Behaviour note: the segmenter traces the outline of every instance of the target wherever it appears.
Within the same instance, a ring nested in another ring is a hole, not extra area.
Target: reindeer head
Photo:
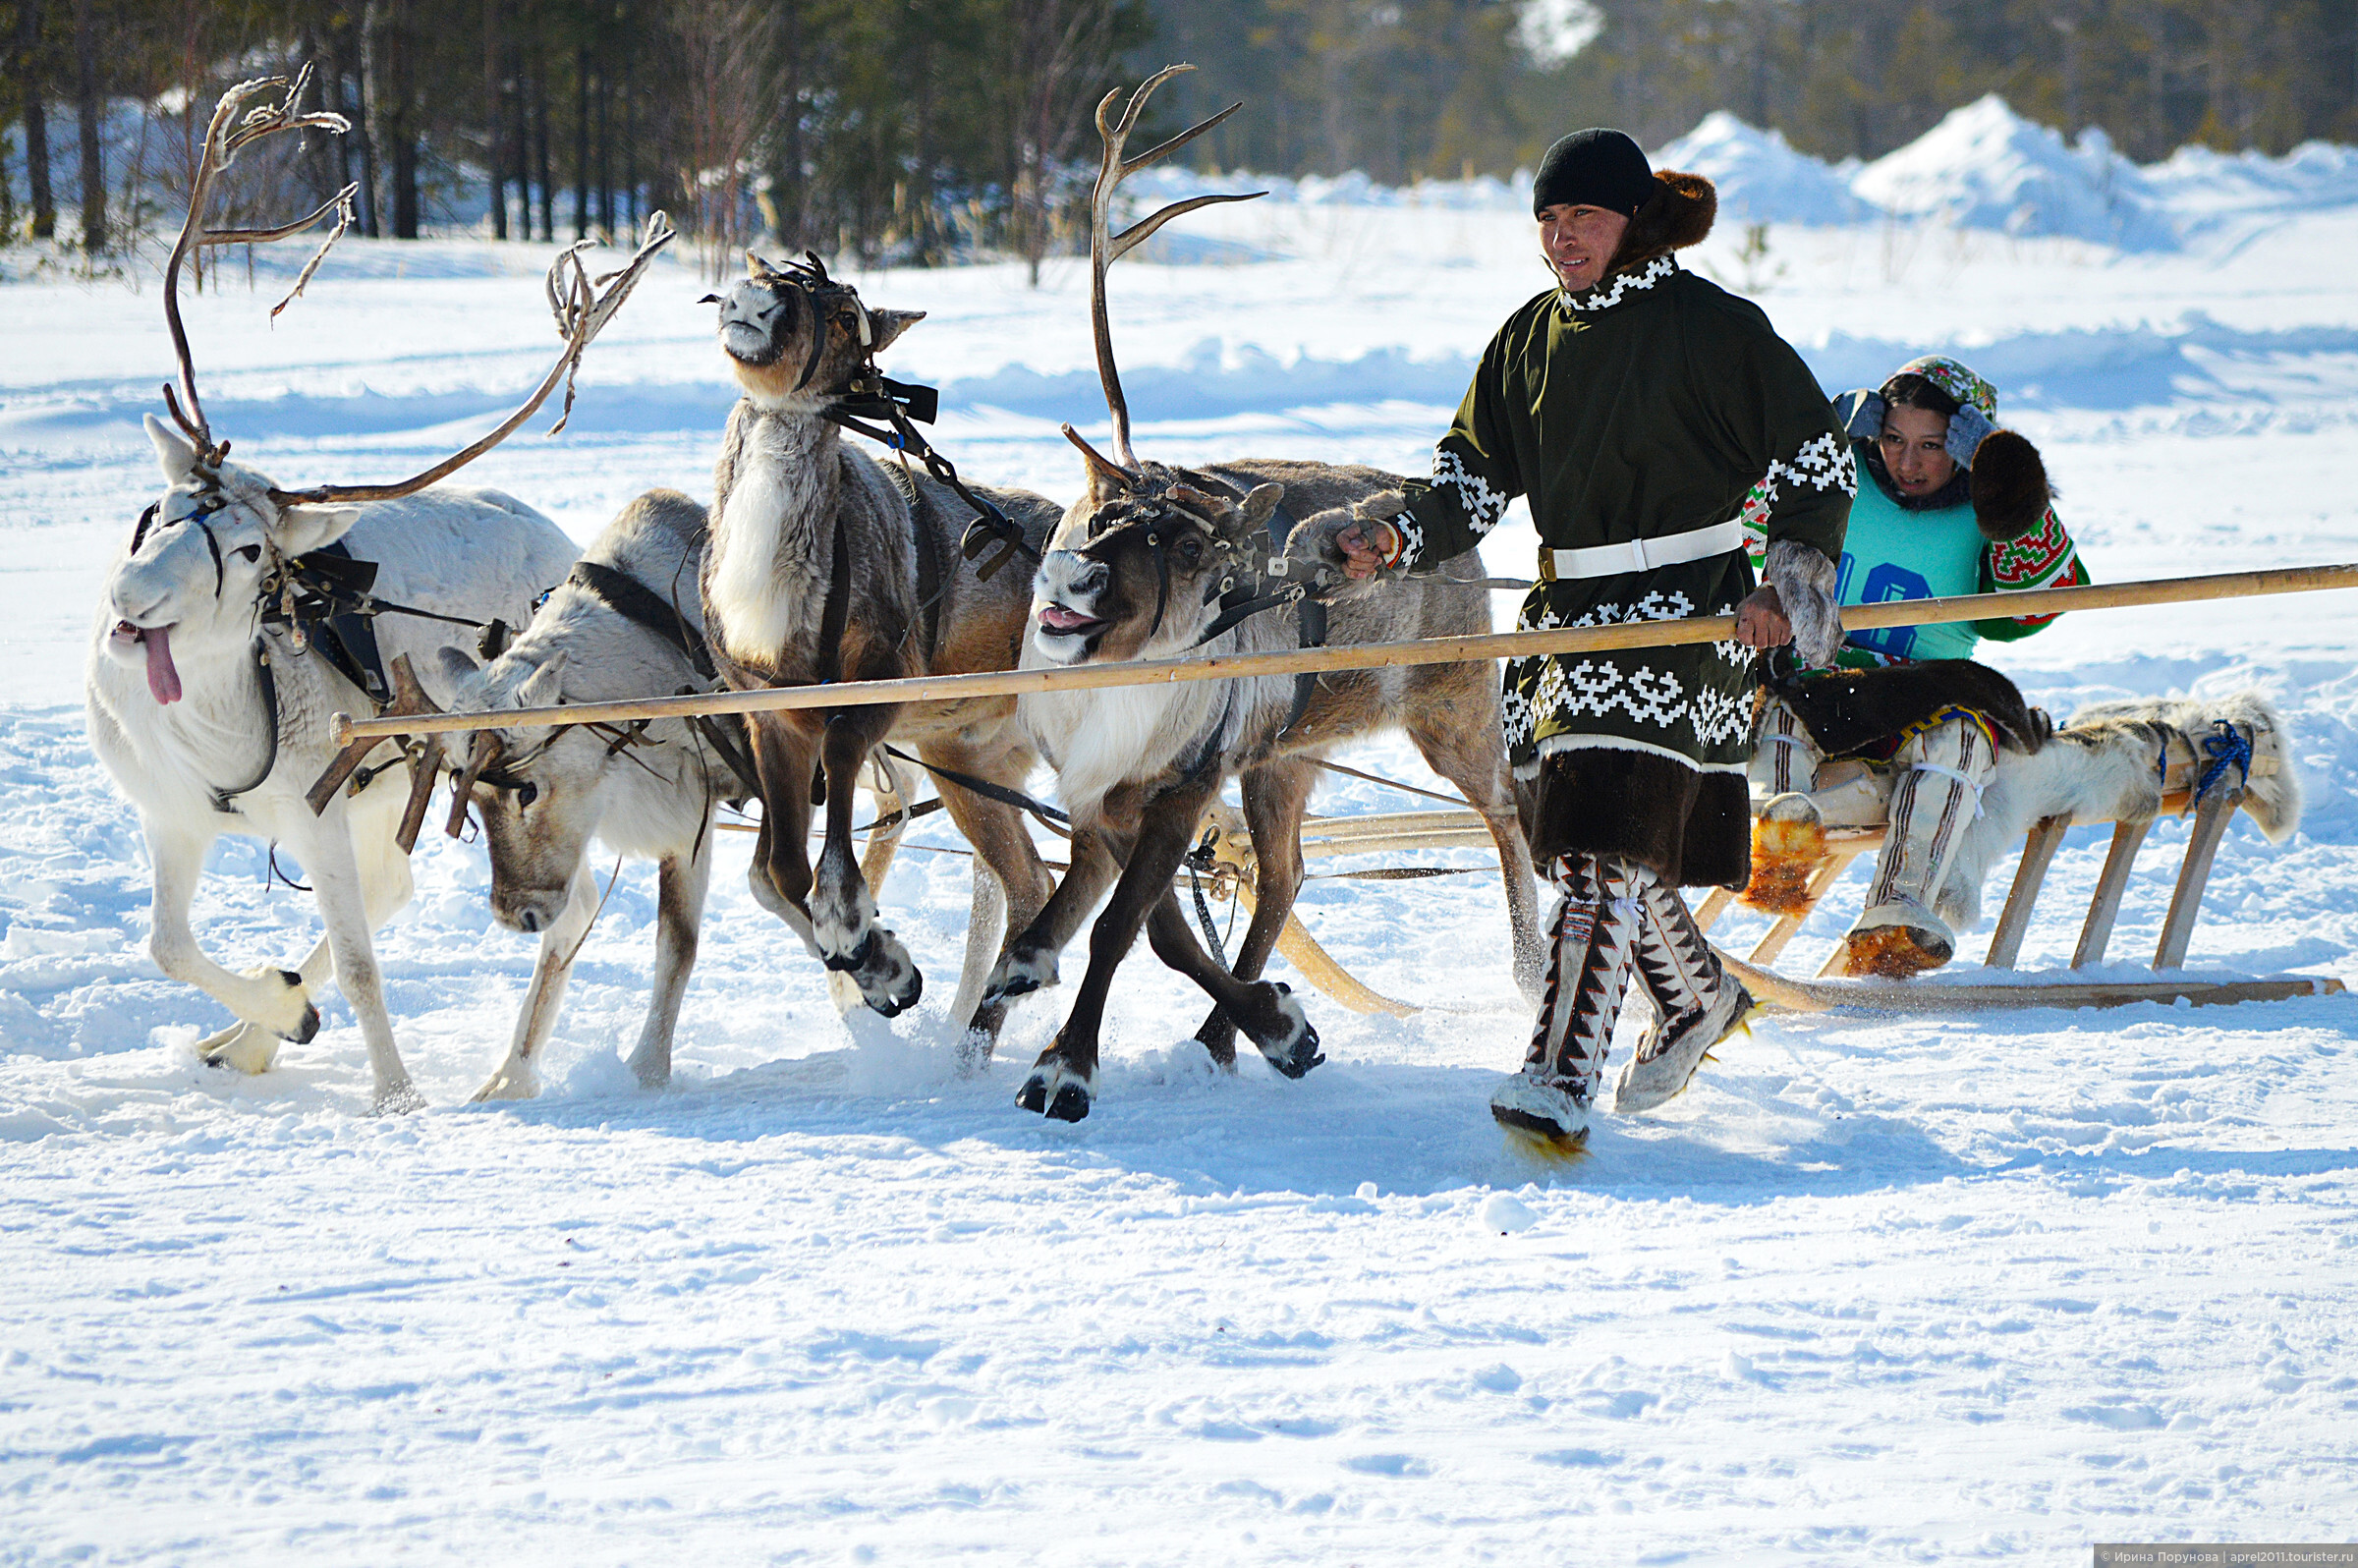
[[[1218,598],[1250,568],[1254,535],[1263,529],[1284,493],[1278,484],[1260,484],[1240,503],[1192,487],[1160,465],[1149,463],[1130,475],[1091,452],[1092,481],[1084,542],[1046,554],[1036,580],[1032,636],[1035,649],[1055,664],[1159,656],[1192,647],[1216,615]]]
[[[258,606],[286,559],[323,547],[342,535],[360,515],[351,505],[286,503],[265,477],[225,458],[226,446],[210,450],[150,415],[144,421],[168,489],[142,512],[133,529],[129,550],[107,577],[105,604],[114,622],[102,644],[103,656],[128,666],[143,665],[151,694],[160,704],[176,701],[183,695],[174,653],[244,654],[254,634]]]
[[[566,908],[574,876],[609,804],[605,797],[629,768],[615,757],[609,742],[584,727],[511,729],[487,727],[471,732],[454,784],[453,825],[471,809],[482,824],[491,866],[490,907],[499,924],[525,933],[550,927]],[[459,648],[445,646],[440,653],[445,675],[456,683],[449,710],[472,713],[555,705],[562,697],[566,654],[542,648],[529,634],[488,665],[479,665]]]
[[[803,407],[813,411],[846,394],[877,356],[926,313],[868,308],[851,286],[830,279],[815,253],[777,268],[749,252],[749,276],[724,294],[705,297],[719,306],[718,336],[735,377],[755,400],[770,407]]]

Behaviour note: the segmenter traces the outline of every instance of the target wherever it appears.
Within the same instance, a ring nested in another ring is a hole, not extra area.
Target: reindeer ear
[[[461,647],[445,644],[438,648],[436,655],[443,678],[454,686],[463,684],[481,670],[482,664]]]
[[[309,505],[291,505],[280,508],[276,527],[271,532],[282,553],[291,557],[307,554],[336,541],[360,520],[361,512],[357,506]]]
[[[1242,526],[1245,531],[1263,528],[1275,511],[1284,494],[1284,486],[1276,483],[1265,483],[1255,486],[1248,494],[1242,506]]]
[[[562,650],[555,652],[519,686],[516,693],[516,706],[521,707],[545,707],[557,705],[562,694],[562,677],[568,655]]]
[[[151,414],[146,414],[143,420],[147,435],[155,449],[159,462],[168,483],[177,484],[190,476],[196,467],[196,451],[194,443],[175,427]]]
[[[872,336],[870,353],[880,354],[892,344],[911,326],[925,318],[926,311],[905,311],[877,308],[868,310]]]

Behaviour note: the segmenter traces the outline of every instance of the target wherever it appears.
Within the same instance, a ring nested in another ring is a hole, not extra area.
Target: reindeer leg
[[[142,817],[152,869],[150,954],[166,977],[196,986],[226,1006],[239,1018],[241,1026],[210,1037],[204,1045],[216,1051],[253,1046],[243,1026],[252,1026],[276,1037],[305,1044],[316,1035],[320,1017],[308,998],[302,975],[265,966],[241,976],[222,968],[198,949],[188,917],[213,833],[181,831],[152,817]],[[268,1066],[266,1056],[251,1071]]]
[[[559,1016],[575,952],[590,926],[598,902],[598,890],[586,859],[576,866],[565,908],[543,933],[527,996],[518,1018],[508,1053],[484,1084],[470,1097],[470,1103],[533,1098],[540,1089],[536,1063]]]
[[[1258,981],[1283,929],[1304,876],[1299,835],[1303,813],[1315,777],[1315,768],[1309,762],[1283,758],[1247,769],[1240,783],[1257,865],[1255,907],[1231,972],[1238,980]],[[1237,1024],[1225,1008],[1216,1006],[1195,1035],[1219,1066],[1233,1066]]]
[[[977,796],[953,784],[942,785],[944,809],[977,854],[975,919],[970,924],[968,955],[951,1017],[968,1025],[961,1048],[973,1065],[988,1060],[1013,992],[992,994],[987,986],[999,978],[995,965],[1037,919],[1049,898],[1052,882],[1017,808]],[[1026,781],[1028,755],[1019,748],[1001,748],[995,753],[937,743],[924,749],[926,762],[1020,790]],[[994,923],[985,929],[986,913]]]
[[[658,921],[655,980],[642,1036],[628,1063],[643,1088],[653,1090],[666,1086],[670,1075],[674,1033],[685,990],[697,954],[701,923],[710,876],[713,834],[708,829],[694,852],[687,857],[673,856],[661,862],[658,876]]]
[[[418,1108],[422,1104],[399,1056],[371,944],[365,886],[343,805],[337,804],[315,823],[310,824],[291,843],[311,876],[339,986],[354,1009],[368,1055],[373,1081],[371,1113],[399,1113]]]
[[[1299,1079],[1326,1059],[1318,1050],[1319,1036],[1301,1004],[1283,982],[1243,981],[1213,960],[1197,941],[1175,892],[1168,889],[1150,914],[1147,933],[1154,952],[1167,966],[1190,978],[1214,998],[1216,1014],[1235,1020],[1272,1067],[1287,1078]],[[1232,1067],[1234,1055],[1232,1042],[1228,1061],[1220,1065]]]
[[[878,924],[875,904],[860,872],[852,832],[859,774],[870,751],[890,729],[896,711],[887,707],[837,711],[829,715],[820,748],[827,788],[825,839],[808,900],[814,940],[828,969],[850,974],[870,1008],[889,1019],[916,1004],[922,993],[922,977],[905,947],[890,929]]]
[[[969,1029],[982,1028],[982,1011],[997,1006],[1002,1009],[1017,997],[1060,983],[1060,956],[1119,874],[1121,863],[1103,830],[1082,826],[1074,832],[1070,868],[1030,923],[1019,926],[1011,917],[1007,941],[983,990],[982,1007]]]
[[[1468,734],[1430,719],[1455,716],[1473,703],[1432,704],[1426,720],[1409,722],[1407,730],[1431,768],[1457,786],[1483,818],[1498,850],[1513,945],[1513,976],[1525,999],[1537,1007],[1544,996],[1548,948],[1542,938],[1536,897],[1536,873],[1516,807],[1512,778],[1493,698],[1487,704],[1487,716],[1478,734]],[[1488,694],[1488,665],[1481,678]]]
[[[1018,1106],[1058,1120],[1077,1121],[1087,1117],[1095,1094],[1102,1014],[1114,974],[1157,903],[1170,897],[1170,882],[1193,840],[1196,823],[1220,783],[1215,770],[1207,770],[1206,777],[1181,783],[1146,804],[1111,900],[1092,928],[1089,966],[1063,1029],[1041,1054],[1016,1098]]]
[[[814,939],[805,902],[812,882],[807,847],[810,822],[814,752],[805,738],[783,721],[758,719],[752,726],[752,751],[761,794],[761,817],[749,874],[749,887],[758,904],[787,924],[814,958],[822,957]]]

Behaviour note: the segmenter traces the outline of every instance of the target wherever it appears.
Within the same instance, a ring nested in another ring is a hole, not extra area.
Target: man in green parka
[[[1560,887],[1546,993],[1523,1068],[1492,1094],[1492,1114],[1511,1130],[1563,1147],[1583,1139],[1621,1001],[1633,978],[1655,1000],[1656,1018],[1616,1086],[1617,1109],[1645,1109],[1681,1092],[1705,1051],[1744,1020],[1752,999],[1718,965],[1677,891],[1681,885],[1744,885],[1750,868],[1747,788],[1753,649],[1794,642],[1801,658],[1825,661],[1841,637],[1831,589],[1856,478],[1853,454],[1815,377],[1758,308],[1682,269],[1671,254],[1706,238],[1716,210],[1715,192],[1701,176],[1653,172],[1635,142],[1618,131],[1586,130],[1551,147],[1535,181],[1534,210],[1556,286],[1518,308],[1488,344],[1427,484],[1410,486],[1406,511],[1338,532],[1337,560],[1354,579],[1430,568],[1474,546],[1498,524],[1510,499],[1526,496],[1543,546],[1521,630],[1736,613],[1738,642],[1514,660],[1505,670],[1505,732],[1529,840]],[[1740,507],[1766,474],[1767,586],[1756,588]]]

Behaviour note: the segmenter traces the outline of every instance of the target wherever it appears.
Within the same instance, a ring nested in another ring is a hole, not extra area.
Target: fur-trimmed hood
[[[1716,187],[1702,174],[1674,171],[1656,171],[1658,188],[1632,219],[1604,276],[1631,270],[1658,257],[1699,244],[1711,234],[1717,210]]]

